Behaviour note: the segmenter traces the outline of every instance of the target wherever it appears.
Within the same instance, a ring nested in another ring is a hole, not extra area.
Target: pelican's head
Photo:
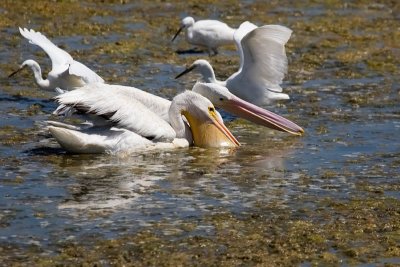
[[[21,64],[17,70],[13,72],[8,76],[9,78],[13,76],[22,70],[27,67],[31,68],[35,74],[37,73],[41,73],[41,70],[39,65],[36,61],[29,59],[27,60],[26,60]]]
[[[210,83],[216,82],[215,74],[211,65],[208,61],[203,59],[198,59],[200,60],[196,60],[193,64],[188,67],[182,72],[175,77],[175,79],[176,79],[192,71],[195,71],[202,75],[202,81]]]
[[[238,116],[260,125],[273,129],[290,133],[296,135],[301,135],[305,132],[302,128],[293,122],[283,117],[245,101],[229,92],[229,91],[226,87],[212,83],[203,83],[198,82],[194,86],[192,90],[207,98],[216,106]]]
[[[171,41],[172,43],[183,29],[191,26],[195,23],[195,20],[191,17],[185,17],[185,18],[181,20],[181,25],[180,27],[172,39]]]
[[[172,104],[171,103],[170,114],[176,110],[185,117],[189,124],[193,137],[194,145],[200,147],[236,147],[241,145],[224,124],[221,117],[209,100],[202,96],[192,91],[185,91],[185,92],[175,97]]]

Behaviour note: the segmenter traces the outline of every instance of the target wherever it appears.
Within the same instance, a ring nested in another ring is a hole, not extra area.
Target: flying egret
[[[54,112],[61,115],[69,106],[80,112],[97,116],[109,121],[110,125],[96,126],[87,129],[56,122],[49,122],[49,130],[62,147],[71,152],[78,153],[126,152],[144,149],[182,147],[193,145],[201,147],[235,147],[241,145],[226,127],[221,118],[210,101],[204,97],[192,91],[187,91],[174,97],[172,102],[132,87],[102,84],[90,84],[57,96],[56,100],[61,106]],[[168,114],[168,120],[164,119]]]
[[[20,65],[19,69],[10,74],[9,77],[11,77],[26,67],[31,68],[34,74],[35,81],[41,89],[50,90],[55,90],[56,88],[60,88],[64,90],[70,90],[74,88],[82,86],[89,83],[104,82],[103,79],[90,69],[81,63],[74,60],[70,54],[56,46],[45,36],[39,32],[35,32],[32,28],[31,30],[19,28],[19,30],[22,36],[29,40],[30,43],[41,47],[50,58],[52,63],[52,69],[48,74],[47,79],[43,80],[40,65],[35,61],[30,59],[25,61]]]
[[[243,22],[235,32],[234,37],[236,45],[240,55],[240,69],[223,82],[216,79],[213,68],[208,61],[201,59],[195,61],[192,65],[175,77],[178,78],[187,73],[194,70],[201,74],[201,81],[219,84],[225,86],[232,94],[256,105],[270,104],[271,100],[289,99],[288,95],[282,92],[280,85],[287,71],[287,59],[285,51],[285,46],[291,35],[292,31],[286,27],[278,25],[266,25],[259,27],[249,22]]]
[[[186,39],[188,43],[199,46],[206,47],[210,55],[211,55],[213,51],[214,55],[218,54],[217,48],[220,46],[229,44],[233,43],[233,38],[235,30],[224,23],[217,20],[202,20],[196,21],[191,17],[186,17],[181,20],[181,26],[172,39],[173,42],[175,39],[183,29],[186,29]]]

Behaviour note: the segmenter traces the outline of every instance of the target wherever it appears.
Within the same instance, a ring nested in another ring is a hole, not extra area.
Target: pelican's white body
[[[63,148],[74,153],[101,153],[106,152],[110,153],[131,152],[144,149],[172,148],[189,146],[194,142],[191,130],[181,114],[182,110],[187,109],[198,117],[204,116],[202,107],[206,109],[213,105],[209,100],[198,94],[191,91],[187,91],[174,97],[172,102],[133,87],[98,83],[96,84],[89,84],[72,91],[60,95],[55,98],[61,106],[53,113],[60,115],[69,112],[69,108],[75,108],[93,116],[99,117],[107,120],[109,122],[89,127],[78,127],[49,121],[49,130]],[[217,119],[223,124],[222,118]]]
[[[154,142],[139,135],[132,131],[123,128],[113,127],[95,127],[84,129],[85,128],[70,129],[70,124],[63,125],[50,121],[48,122],[48,130],[63,148],[72,153],[105,153],[116,154],[137,152],[150,150],[167,149],[180,148],[189,146],[189,142],[183,138],[175,138],[170,141],[166,141]]]

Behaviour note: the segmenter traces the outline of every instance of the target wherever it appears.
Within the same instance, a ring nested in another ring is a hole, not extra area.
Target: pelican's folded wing
[[[127,91],[136,89],[140,91],[139,89],[121,86],[115,86],[99,83],[101,84],[91,84],[57,96],[56,99],[61,106],[72,107],[79,111],[89,114],[96,115],[109,120],[117,125],[118,127],[127,129],[134,132],[139,135],[151,140],[171,140],[175,138],[176,133],[167,121],[166,121],[134,97],[134,94],[129,95]]]

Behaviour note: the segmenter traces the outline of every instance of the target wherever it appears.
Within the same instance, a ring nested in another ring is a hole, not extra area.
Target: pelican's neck
[[[171,104],[169,111],[169,117],[170,123],[173,129],[175,130],[176,134],[176,138],[182,138],[186,139],[191,145],[193,143],[193,139],[192,134],[190,128],[183,118],[182,113],[184,110],[184,102],[183,104],[180,98],[175,97]]]
[[[50,82],[47,78],[45,81],[42,77],[42,74],[41,69],[38,63],[32,60],[30,60],[29,64],[26,64],[30,67],[34,74],[35,81],[40,88],[43,89],[49,89],[50,87]]]

